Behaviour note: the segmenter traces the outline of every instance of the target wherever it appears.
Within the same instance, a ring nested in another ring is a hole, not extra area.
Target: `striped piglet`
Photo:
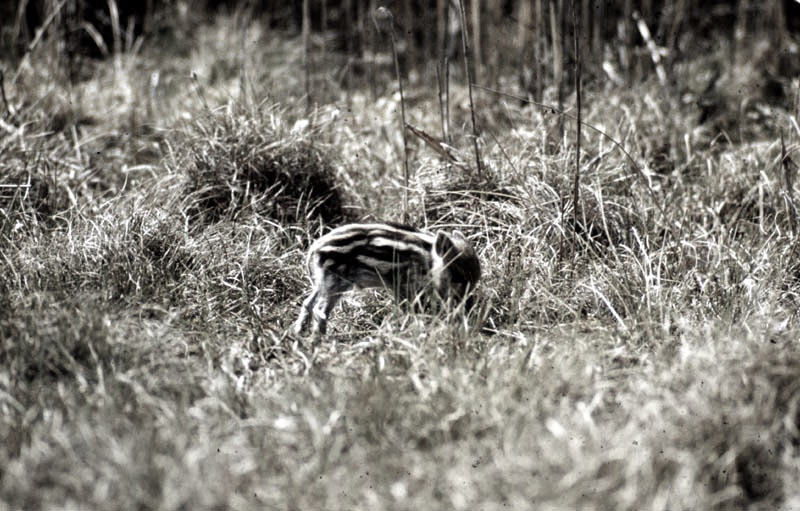
[[[407,226],[389,223],[374,224],[350,224],[336,228],[313,243],[309,251],[307,262],[314,287],[303,303],[295,328],[295,333],[302,334],[313,316],[313,333],[318,336],[324,335],[331,312],[343,293],[354,288],[384,287],[392,290],[398,301],[421,305],[430,303],[431,298],[453,303],[464,303],[468,309],[472,304],[470,293],[475,287],[480,277],[480,264],[474,249],[467,239],[458,231],[430,233]]]

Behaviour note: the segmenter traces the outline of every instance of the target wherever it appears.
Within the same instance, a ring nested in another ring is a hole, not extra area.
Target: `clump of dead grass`
[[[185,171],[188,179],[185,186],[188,215],[193,219],[208,222],[237,218],[246,213],[256,213],[287,225],[311,223],[321,221],[326,224],[340,223],[346,216],[343,192],[337,184],[335,163],[329,150],[316,140],[319,128],[310,125],[311,119],[298,119],[292,126],[285,113],[273,104],[245,112],[234,105],[226,110],[211,112],[199,119],[187,130]]]

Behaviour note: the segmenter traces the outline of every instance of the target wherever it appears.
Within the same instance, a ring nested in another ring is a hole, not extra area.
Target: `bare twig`
[[[545,0],[534,0],[535,6],[535,33],[533,37],[534,41],[534,63],[533,67],[534,77],[534,96],[539,101],[543,96],[546,69],[545,68],[546,38],[546,24],[544,12],[544,5]]]
[[[44,22],[36,31],[34,38],[28,46],[26,53],[23,58],[23,62],[30,58],[30,54],[38,45],[50,24],[54,21],[57,15],[66,3],[68,0],[61,0],[58,5],[54,7]],[[21,70],[26,66],[23,65],[19,65],[15,74],[11,81],[12,83],[16,83],[16,82]]]
[[[505,149],[494,132],[491,128],[487,128],[486,130],[492,138],[495,143],[500,150],[502,154],[506,161],[513,170],[515,174],[519,174],[519,171],[516,166],[513,162]]]
[[[580,172],[581,168],[580,164],[581,154],[581,124],[582,116],[581,93],[581,60],[579,30],[581,26],[578,11],[575,4],[575,0],[572,0],[574,50],[575,54],[575,79],[576,101],[577,116],[576,129],[576,145],[575,170],[573,188],[573,243],[572,248],[574,256],[576,244],[578,220],[578,213],[580,197]]]
[[[550,0],[549,5],[552,44],[553,72],[557,85],[558,111],[563,113],[564,85],[563,58],[564,45],[563,0],[556,2]],[[558,144],[563,143],[564,131],[564,117],[561,113],[558,118],[558,133],[559,139]]]
[[[783,170],[783,178],[785,189],[786,207],[792,233],[795,237],[797,234],[797,221],[798,213],[794,197],[794,184],[798,171],[798,166],[791,158],[786,149],[783,133],[781,131],[781,159]]]
[[[449,57],[445,57],[444,64],[444,86],[445,84],[444,96],[445,129],[446,129],[444,142],[448,143],[452,142],[450,131],[450,99],[449,90],[450,66]]]
[[[29,52],[33,51],[40,41],[46,31],[48,27],[54,20],[57,15],[63,7],[67,0],[61,0],[61,2],[53,9],[44,22],[41,27],[36,30],[35,36],[33,40],[28,46],[27,51]]]
[[[467,33],[468,29],[463,0],[459,0],[460,15],[462,27],[462,48],[468,87],[472,129],[472,136],[478,177],[480,178],[482,174],[482,164],[478,147],[478,132],[475,117],[475,111],[473,99],[473,82],[469,59],[469,46],[467,40]],[[475,7],[478,8],[477,1]]]
[[[203,92],[202,86],[200,83],[198,75],[195,71],[192,71],[191,76],[192,81],[195,85],[195,89],[207,113],[211,111],[209,104],[206,100],[205,96]]]
[[[310,87],[310,61],[309,57],[310,47],[310,11],[309,0],[303,0],[302,5],[302,32],[303,54],[304,80],[304,87],[306,98],[306,103],[307,111],[311,112],[312,102]]]
[[[441,127],[442,131],[442,140],[447,142],[449,137],[449,121],[445,106],[447,89],[447,85],[445,81],[447,78],[447,74],[444,70],[448,65],[446,56],[436,65],[437,76],[438,94]]]
[[[471,33],[473,42],[471,49],[472,53],[470,56],[472,59],[475,76],[475,80],[480,80],[483,75],[483,64],[481,52],[481,4],[486,3],[480,0],[472,0],[471,5],[472,33]]]
[[[121,32],[119,10],[115,0],[108,0],[109,14],[112,29],[113,45],[113,49],[114,55],[119,55],[122,49]]]
[[[449,163],[465,171],[469,170],[466,164],[453,154],[451,148],[445,144],[440,142],[434,137],[422,130],[406,124],[406,128]]]
[[[0,96],[1,96],[5,111],[8,115],[10,119],[14,119],[16,115],[13,108],[9,103],[6,96],[5,91],[4,77],[4,73],[2,69],[0,69]]]
[[[382,6],[375,11],[375,22],[380,30],[382,24],[389,30],[394,60],[396,76],[398,84],[400,98],[401,116],[401,133],[403,142],[404,184],[402,221],[406,223],[408,212],[408,195],[410,176],[408,160],[408,146],[405,128],[406,124],[404,96],[398,56],[397,51],[396,37],[394,29],[394,22],[392,12]]]
[[[642,37],[645,41],[653,63],[655,67],[659,82],[663,86],[667,86],[667,80],[666,73],[662,64],[661,60],[663,49],[658,47],[655,43],[645,22],[637,12],[633,12],[633,17],[637,23],[637,27]]]

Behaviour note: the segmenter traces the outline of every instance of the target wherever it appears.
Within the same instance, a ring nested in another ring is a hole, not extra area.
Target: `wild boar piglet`
[[[433,233],[402,225],[389,223],[349,224],[335,229],[315,241],[309,250],[307,262],[313,288],[303,303],[294,330],[299,334],[305,332],[310,322],[315,336],[324,335],[333,309],[343,293],[354,288],[386,288],[391,290],[399,302],[407,302],[417,306],[429,304],[433,301],[458,305],[463,304],[469,309],[472,305],[472,293],[480,277],[480,264],[474,249],[467,239],[458,231]]]

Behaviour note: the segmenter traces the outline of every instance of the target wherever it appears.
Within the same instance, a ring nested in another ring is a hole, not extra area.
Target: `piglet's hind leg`
[[[352,284],[333,274],[329,274],[324,277],[323,282],[319,289],[318,295],[312,307],[312,312],[315,322],[315,335],[320,336],[326,335],[327,330],[327,323],[330,318],[332,311],[340,299],[344,292],[352,288]]]
[[[315,287],[302,304],[298,318],[294,326],[294,330],[297,335],[304,333],[307,329],[309,318],[313,313],[313,309],[317,300],[320,291]]]

